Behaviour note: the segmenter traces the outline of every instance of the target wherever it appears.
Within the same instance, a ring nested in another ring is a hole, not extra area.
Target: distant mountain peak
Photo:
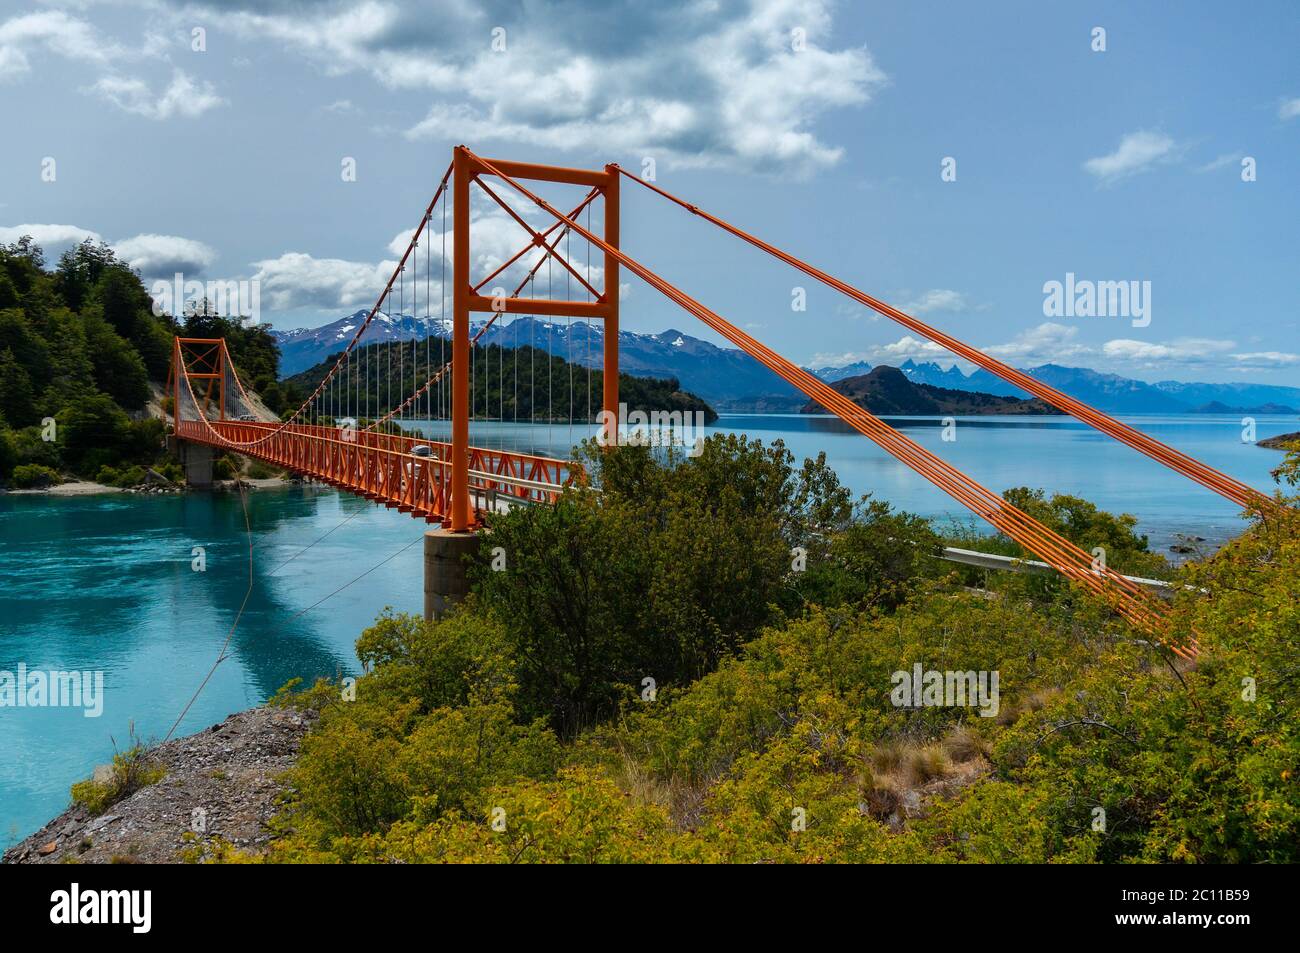
[[[722,409],[785,412],[797,410],[807,400],[799,391],[739,349],[718,346],[672,327],[657,333],[641,333],[621,329],[618,336],[621,371],[638,376],[678,379],[683,387]],[[1112,373],[1048,363],[1024,370],[1030,376],[1110,414],[1205,413],[1210,405],[1270,414],[1300,407],[1300,388],[1246,383],[1207,384],[1164,381],[1152,385]],[[600,322],[519,315],[491,324],[480,343],[508,347],[530,346],[584,366],[601,367],[604,329]],[[271,332],[281,347],[281,375],[290,376],[315,365],[348,344],[370,310],[364,308],[321,327]],[[889,370],[906,381],[951,390],[1025,399],[1030,396],[998,376],[979,368],[966,375],[956,363],[945,369],[936,362],[908,359]],[[433,339],[450,340],[451,317],[417,317],[380,312],[368,328],[361,344]],[[863,360],[844,365],[809,368],[827,384],[872,373],[874,368]],[[470,333],[481,331],[487,319],[473,319]]]

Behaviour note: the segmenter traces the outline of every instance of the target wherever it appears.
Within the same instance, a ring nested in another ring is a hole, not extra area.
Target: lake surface
[[[145,739],[162,739],[217,658],[249,586],[248,539],[239,494],[117,495],[78,497],[0,495],[0,669],[101,671],[104,679],[103,714],[91,719],[74,707],[0,708],[0,842],[27,835],[68,805],[68,787],[126,744],[131,723]],[[177,730],[188,734],[264,700],[291,677],[357,673],[354,640],[385,606],[414,613],[422,611],[422,537],[427,525],[328,488],[290,486],[246,494],[254,547],[252,591],[226,657]],[[1108,509],[1140,515],[1140,526],[1162,550],[1178,532],[1221,543],[1242,529],[1234,505],[1081,424],[1058,417],[958,418],[954,441],[945,441],[937,418],[890,419],[911,437],[995,491],[1025,485],[1079,494]],[[782,439],[798,459],[823,451],[848,487],[931,517],[967,520],[964,509],[835,418],[793,415],[725,415],[707,429],[736,431],[767,441]],[[1269,473],[1283,454],[1242,442],[1240,416],[1125,418],[1140,429],[1263,491],[1273,488]],[[474,443],[564,456],[572,442],[593,434],[591,427],[475,422]],[[1258,417],[1258,439],[1300,429],[1294,417]],[[445,425],[408,422],[433,436],[445,435]],[[204,547],[205,572],[193,570],[193,547]]]

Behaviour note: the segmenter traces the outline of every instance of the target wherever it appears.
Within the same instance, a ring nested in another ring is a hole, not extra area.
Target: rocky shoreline
[[[312,714],[295,709],[264,706],[237,713],[199,733],[172,740],[152,750],[152,760],[167,772],[158,782],[144,787],[96,816],[76,803],[3,854],[3,863],[174,863],[184,861],[183,853],[219,841],[256,854],[271,840],[267,824],[277,812],[283,774],[296,760],[301,741],[314,719]]]
[[[199,492],[184,484],[162,483],[147,483],[132,487],[117,487],[90,481],[73,481],[41,487],[18,489],[0,488],[0,492],[15,495],[35,495],[65,497],[75,497],[100,494],[141,493],[172,493]],[[291,485],[295,480],[278,476],[266,478],[242,477],[239,482],[247,489],[268,489]],[[210,492],[234,491],[238,489],[236,480],[218,480],[211,483]]]
[[[1258,443],[1259,446],[1271,449],[1277,449],[1281,450],[1288,449],[1291,445],[1300,444],[1300,431],[1261,440]]]

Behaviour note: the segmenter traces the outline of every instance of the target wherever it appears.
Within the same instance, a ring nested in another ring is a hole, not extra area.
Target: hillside
[[[1038,399],[1024,400],[1013,397],[966,391],[915,383],[909,380],[899,368],[878,365],[870,373],[841,379],[832,383],[832,388],[874,414],[887,415],[971,415],[1060,414],[1058,410]],[[813,400],[802,406],[801,413],[826,413],[825,409]]]
[[[228,318],[190,313],[182,319],[157,313],[140,277],[105,244],[86,241],[64,253],[53,269],[47,269],[42,249],[25,237],[11,245],[0,245],[0,484],[18,487],[49,485],[69,476],[122,486],[143,482],[149,466],[176,480],[180,471],[163,447],[166,428],[160,396],[169,375],[173,335],[225,338],[245,385],[258,393],[273,413],[281,414],[290,398],[277,383],[278,350],[267,329]]]
[[[593,420],[601,410],[604,372],[548,355],[540,349],[491,346],[475,348],[471,403],[476,415],[492,419],[548,421]],[[423,385],[430,375],[420,347],[412,360],[412,344],[382,343],[361,347],[352,358],[354,381],[360,369],[359,404],[350,411],[360,417],[375,417]],[[676,378],[650,378],[622,373],[619,378],[620,400],[629,410],[703,412],[708,422],[718,419],[716,413],[700,396],[684,390]],[[311,393],[339,357],[332,353],[322,362],[281,382],[284,387],[295,392]],[[449,391],[444,384],[441,396],[433,391],[428,407],[447,406]],[[438,367],[438,352],[431,353],[432,367]]]

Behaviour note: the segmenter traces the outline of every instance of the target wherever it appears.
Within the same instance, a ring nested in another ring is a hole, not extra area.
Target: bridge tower
[[[207,487],[213,483],[215,451],[211,444],[180,439],[182,401],[193,401],[196,411],[206,417],[225,421],[227,403],[226,378],[228,371],[228,353],[223,339],[187,338],[175,337],[167,391],[173,398],[173,435],[170,439],[184,469],[186,483],[192,486]],[[186,380],[198,385],[198,392],[192,394]]]
[[[476,184],[532,236],[534,246],[545,249],[545,239],[503,201],[486,179],[495,178],[496,171],[515,179],[583,186],[598,193],[603,205],[603,240],[616,250],[619,245],[619,173],[612,163],[599,171],[490,159],[493,172],[463,145],[455,147],[452,174],[453,229],[452,430],[452,464],[450,478],[450,512],[442,528],[427,532],[425,539],[425,618],[437,618],[469,592],[466,562],[481,544],[473,525],[469,471],[470,454],[469,411],[470,315],[475,312],[496,312],[578,318],[602,323],[603,404],[606,446],[617,442],[619,400],[618,371],[619,303],[619,261],[608,250],[603,253],[603,290],[591,301],[482,295],[484,282],[472,284],[470,267],[472,260],[471,185]]]

